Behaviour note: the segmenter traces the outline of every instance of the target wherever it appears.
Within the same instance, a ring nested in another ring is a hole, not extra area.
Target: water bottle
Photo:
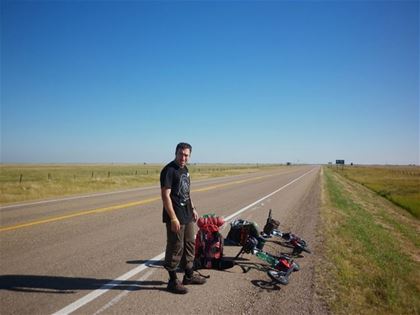
[[[265,261],[271,265],[272,266],[274,266],[278,264],[278,260],[273,257],[265,252],[261,251],[257,251],[255,254],[257,257]]]

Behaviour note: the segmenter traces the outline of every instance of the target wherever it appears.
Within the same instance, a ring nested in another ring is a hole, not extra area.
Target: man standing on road
[[[175,159],[163,168],[160,175],[161,194],[163,205],[163,222],[166,223],[167,240],[164,265],[169,274],[169,282],[167,287],[168,291],[180,294],[184,294],[188,292],[187,288],[183,285],[194,284],[205,284],[205,279],[193,273],[193,265],[195,245],[194,232],[194,223],[197,219],[198,215],[190,197],[190,179],[188,169],[186,165],[189,159],[192,149],[191,145],[187,143],[179,143],[176,148],[175,155]],[[182,283],[177,279],[176,271],[182,260],[181,266],[185,271]]]

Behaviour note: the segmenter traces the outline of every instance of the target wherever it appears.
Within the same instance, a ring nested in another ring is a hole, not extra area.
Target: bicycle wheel
[[[286,285],[289,283],[288,277],[282,272],[280,271],[272,270],[268,270],[267,273],[271,279],[281,284]]]

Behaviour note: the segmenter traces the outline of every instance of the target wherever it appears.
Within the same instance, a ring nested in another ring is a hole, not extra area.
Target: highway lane
[[[131,190],[125,192],[44,203],[1,209],[2,227],[16,227],[0,232],[1,250],[2,289],[0,293],[2,314],[47,314],[60,310],[146,262],[164,251],[164,227],[161,221],[161,205],[158,186],[145,189]],[[243,213],[241,217],[250,216],[263,226],[267,209],[266,205],[275,206],[277,213],[287,219],[291,209],[297,205],[313,184],[318,175],[318,167],[306,166],[289,168],[267,173],[262,172],[232,177],[192,182],[192,195],[200,213],[214,212],[220,215],[228,216],[240,209],[244,208],[305,174],[302,180],[297,181]],[[133,304],[135,308],[149,306],[154,292],[169,303],[174,298],[161,289],[166,286],[166,274],[156,268],[148,268],[141,273],[126,281],[121,286],[112,287],[108,292],[77,309],[76,313],[94,313],[101,309],[105,313],[119,313],[119,307],[130,308],[130,297],[141,292],[150,296],[147,304],[138,306],[138,301]],[[139,282],[135,278],[145,277],[142,283],[151,286],[148,290],[139,290]],[[128,294],[119,302],[108,304],[122,294]],[[43,222],[46,217],[59,219],[53,221]],[[261,213],[253,218],[251,214],[255,215],[257,207]],[[28,226],[21,226],[28,222],[39,222]],[[152,313],[160,313],[161,309],[152,309]],[[159,277],[151,282],[148,277]],[[152,272],[152,276],[144,277],[148,272]],[[97,209],[104,210],[97,212],[88,212]],[[81,214],[68,217],[69,214]]]
[[[155,186],[104,193],[76,196],[64,198],[40,201],[29,203],[5,206],[0,207],[1,219],[0,231],[10,229],[18,228],[22,225],[49,219],[53,221],[62,217],[85,215],[90,213],[96,213],[102,211],[109,211],[126,208],[133,206],[139,206],[145,203],[152,202],[160,199],[160,187],[157,185]],[[193,185],[195,191],[200,192],[204,190],[211,190],[216,188],[220,188],[236,184],[244,180],[255,180],[254,174],[244,174],[242,175],[225,177],[194,181]],[[294,174],[296,170],[283,169],[282,174],[290,173]],[[271,176],[271,174],[263,173],[255,173],[261,176]]]

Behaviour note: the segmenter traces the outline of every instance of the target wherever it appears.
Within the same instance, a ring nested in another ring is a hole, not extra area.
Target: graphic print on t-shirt
[[[189,194],[190,192],[190,186],[189,177],[189,173],[185,173],[180,176],[180,178],[179,189],[178,194],[180,198],[181,205],[184,206],[188,203],[187,202],[190,198]]]

